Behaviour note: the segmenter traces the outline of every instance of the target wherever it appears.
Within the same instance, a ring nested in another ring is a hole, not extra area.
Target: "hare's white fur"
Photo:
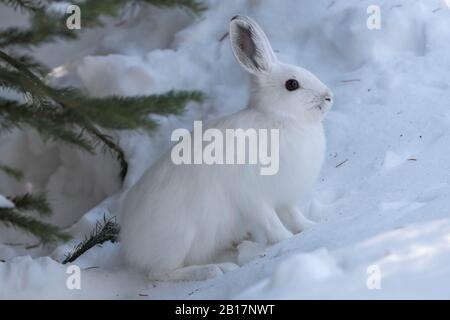
[[[216,255],[249,237],[259,243],[276,243],[302,230],[311,224],[294,205],[300,197],[310,191],[318,175],[324,158],[325,142],[322,120],[332,103],[332,95],[329,89],[307,70],[278,61],[265,34],[251,18],[238,16],[232,19],[230,26],[230,36],[233,50],[238,61],[252,76],[253,86],[248,108],[226,117],[204,125],[204,129],[215,128],[223,132],[227,129],[280,129],[280,161],[278,174],[271,176],[260,175],[259,167],[254,165],[174,165],[168,152],[149,168],[140,180],[128,193],[121,207],[121,241],[125,258],[132,265],[148,271],[150,278],[156,280],[199,280],[215,276],[234,268],[232,264],[213,264]],[[301,88],[290,92],[284,87],[288,79],[297,79]]]

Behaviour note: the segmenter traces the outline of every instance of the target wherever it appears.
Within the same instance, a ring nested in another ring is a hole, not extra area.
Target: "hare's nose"
[[[333,95],[331,91],[327,90],[327,92],[323,95],[323,99],[328,102],[332,102],[333,98]]]

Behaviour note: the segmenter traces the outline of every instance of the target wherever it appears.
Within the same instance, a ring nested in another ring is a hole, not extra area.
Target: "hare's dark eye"
[[[286,81],[285,86],[288,91],[294,91],[300,88],[299,82],[298,81],[294,79],[289,79],[291,80]]]

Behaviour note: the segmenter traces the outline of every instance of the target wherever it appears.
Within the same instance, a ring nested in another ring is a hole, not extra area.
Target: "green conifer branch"
[[[97,221],[95,228],[91,232],[89,236],[85,236],[84,240],[75,246],[73,250],[68,254],[66,256],[62,263],[65,264],[73,262],[87,251],[96,246],[101,245],[107,241],[116,242],[120,231],[120,226],[115,222],[115,218],[107,219],[103,216],[103,221]]]
[[[1,0],[4,4],[25,10],[31,11],[32,15],[30,28],[26,29],[14,27],[8,28],[0,31],[0,47],[19,46],[28,47],[38,45],[60,39],[68,40],[77,38],[79,33],[66,27],[66,21],[67,17],[65,13],[52,12],[47,3],[38,1]],[[178,7],[186,9],[196,14],[203,12],[206,8],[202,2],[197,0],[109,0],[105,1],[93,0],[86,0],[77,4],[80,8],[82,15],[82,28],[90,28],[102,26],[101,16],[105,16],[116,17],[128,3],[148,4],[164,8]],[[62,2],[54,0],[53,2]]]
[[[32,217],[24,215],[17,210],[13,208],[0,208],[0,222],[1,222],[8,227],[13,227],[18,228],[39,238],[42,243],[46,244],[63,240],[66,241],[70,239],[69,235],[63,232],[57,227],[53,225],[42,222]]]
[[[35,102],[44,103],[45,107],[33,111],[28,107],[19,108],[15,106],[11,107],[12,102],[2,104],[0,99],[0,107],[8,116],[11,124],[17,123],[21,120],[43,133],[48,133],[49,138],[53,136],[67,142],[75,144],[90,152],[89,144],[82,136],[71,130],[67,130],[67,125],[77,125],[90,135],[92,142],[100,142],[116,155],[121,167],[120,177],[122,181],[126,175],[128,167],[123,150],[107,135],[101,132],[97,126],[107,129],[126,130],[136,129],[141,127],[151,130],[158,126],[156,122],[147,117],[149,113],[164,115],[181,114],[187,101],[202,101],[203,96],[200,92],[172,91],[162,95],[131,97],[110,97],[102,98],[86,97],[77,90],[72,88],[56,89],[49,87],[30,71],[23,64],[4,52],[0,51],[0,59],[18,71],[13,71],[0,67],[0,86],[6,86],[20,90],[25,87],[33,97],[49,97],[56,106],[49,117],[32,117],[29,113],[47,113],[53,108],[47,99],[43,100],[35,99]],[[57,122],[61,125],[50,125],[57,120],[63,120],[66,115],[72,115],[70,121]],[[61,114],[65,115],[62,119],[57,119]],[[58,111],[58,107],[65,112]],[[3,121],[8,120],[5,116]]]
[[[20,51],[13,51],[16,47],[29,49],[50,41],[76,39],[80,32],[66,28],[67,15],[63,12],[54,12],[50,10],[50,4],[66,2],[61,0],[36,1],[30,0],[0,0],[0,3],[28,13],[30,17],[30,25],[27,29],[14,27],[0,30],[0,89],[18,93],[20,98],[12,98],[0,97],[0,131],[28,127],[36,129],[44,138],[72,144],[93,154],[97,145],[113,153],[117,158],[121,167],[120,177],[124,180],[128,165],[123,151],[113,138],[104,133],[102,129],[119,130],[155,129],[159,123],[148,116],[152,114],[166,116],[181,114],[189,101],[202,101],[203,97],[200,92],[172,91],[162,95],[127,97],[114,96],[102,98],[88,97],[75,88],[53,88],[42,79],[48,70],[31,56]],[[44,216],[51,214],[50,207],[42,195],[35,196],[27,194],[11,199],[15,204],[15,208],[0,208],[0,220],[3,224],[21,229],[34,235],[45,243],[68,239],[68,235],[60,231],[58,227],[43,222],[26,214],[32,211]],[[102,16],[117,16],[127,3],[148,4],[160,7],[181,7],[197,14],[206,9],[200,0],[86,0],[77,3],[82,10],[82,29],[103,25]],[[93,246],[104,241],[117,239],[118,227],[114,222],[104,220],[104,225],[97,225],[96,229],[76,251],[75,258]],[[23,176],[19,170],[0,164],[0,172],[19,179]]]
[[[23,212],[28,211],[34,211],[43,216],[51,216],[52,211],[48,202],[43,194],[37,195],[32,195],[28,193],[17,197],[12,198],[11,200],[15,205],[16,209]]]
[[[0,0],[0,3],[14,8],[14,9],[29,10],[34,11],[42,8],[43,6],[42,1],[36,0]]]
[[[76,108],[84,114],[97,125],[106,129],[123,130],[130,130],[141,127],[150,130],[157,128],[157,123],[148,117],[149,114],[166,115],[179,115],[183,113],[185,105],[190,101],[201,102],[204,98],[203,94],[197,91],[171,91],[167,93],[159,95],[125,97],[115,96],[104,97],[102,98],[89,97],[82,95],[77,91],[65,91],[76,104]]]
[[[37,106],[38,102],[31,104],[22,104],[16,101],[0,98],[0,130],[9,130],[13,128],[22,128],[29,126],[35,129],[42,134],[45,139],[51,139],[77,146],[92,154],[95,152],[91,142],[80,130],[76,128],[77,120],[68,112],[62,112],[53,109],[52,105],[47,104]]]
[[[146,3],[159,7],[179,7],[187,9],[196,14],[200,14],[206,10],[207,8],[205,4],[201,1],[195,0],[140,0],[141,1],[139,2]]]
[[[50,216],[52,212],[49,204],[43,195],[32,195],[26,192],[26,194],[9,199],[14,204],[14,208],[0,208],[0,222],[9,227],[18,228],[37,237],[43,244],[53,243],[61,240],[66,241],[70,239],[69,235],[61,231],[59,227],[41,221],[24,213],[35,212],[42,216]]]
[[[15,168],[1,164],[0,165],[0,171],[1,171],[5,174],[16,179],[16,180],[20,180],[23,179],[23,172]]]

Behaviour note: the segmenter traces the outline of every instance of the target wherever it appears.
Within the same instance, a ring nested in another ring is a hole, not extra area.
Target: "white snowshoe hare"
[[[265,34],[258,24],[248,17],[236,16],[231,20],[230,31],[231,45],[238,62],[252,76],[252,90],[248,108],[203,126],[204,130],[214,127],[225,134],[225,129],[279,129],[279,169],[276,175],[260,175],[260,165],[173,164],[170,150],[147,170],[138,183],[130,189],[121,207],[121,239],[123,254],[129,264],[147,271],[151,280],[201,280],[217,276],[236,267],[234,263],[214,263],[218,254],[246,239],[265,244],[277,243],[303,230],[312,224],[295,205],[301,197],[311,190],[323,163],[326,144],[322,122],[323,118],[332,105],[332,92],[310,72],[299,67],[279,62]]]

